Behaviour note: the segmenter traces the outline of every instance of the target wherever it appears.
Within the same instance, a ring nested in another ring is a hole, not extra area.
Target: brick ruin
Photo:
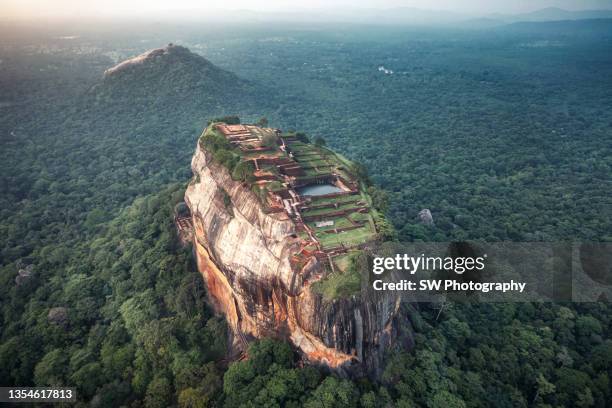
[[[353,220],[349,215],[353,213],[368,213],[371,209],[360,194],[358,181],[336,160],[329,160],[325,152],[313,147],[305,148],[299,137],[293,134],[284,134],[278,129],[261,127],[249,124],[232,125],[217,123],[212,127],[239,150],[243,161],[252,161],[254,170],[254,184],[265,193],[262,198],[266,212],[283,214],[294,221],[297,231],[301,238],[301,250],[293,256],[292,263],[297,267],[311,256],[315,256],[326,263],[332,264],[331,257],[347,252],[348,250],[362,247],[363,243],[351,244],[342,243],[332,247],[322,245],[313,227],[308,225],[309,222],[322,222],[321,227],[330,227],[319,231],[328,234],[335,234],[364,227],[369,221]],[[339,191],[314,196],[299,194],[301,188],[319,184],[334,185]],[[334,228],[334,221],[342,218],[348,220],[349,226]],[[325,200],[348,196],[354,198],[336,202],[325,202]],[[307,214],[311,210],[324,211],[317,214]]]
[[[184,203],[180,203],[175,206],[174,211],[174,224],[176,228],[177,237],[182,246],[186,246],[193,241],[193,227],[191,213],[188,207]]]
[[[351,214],[366,214],[370,212],[370,207],[359,190],[359,182],[331,152],[306,144],[295,134],[284,134],[278,129],[262,127],[250,124],[231,125],[224,123],[214,123],[211,128],[226,138],[240,153],[241,161],[252,162],[254,171],[251,186],[258,190],[263,209],[266,213],[275,213],[294,222],[300,243],[300,250],[291,257],[291,264],[297,270],[301,270],[305,263],[313,256],[326,265],[333,271],[334,265],[332,258],[352,250],[365,247],[368,242],[340,242],[334,245],[324,245],[317,235],[326,234],[336,234],[368,227],[369,220],[354,220]],[[192,241],[193,229],[191,214],[179,204],[174,210],[174,222],[180,242],[185,245]],[[338,190],[327,194],[308,195],[299,192],[303,188],[317,185],[332,185]],[[344,226],[335,225],[340,220],[344,220]]]

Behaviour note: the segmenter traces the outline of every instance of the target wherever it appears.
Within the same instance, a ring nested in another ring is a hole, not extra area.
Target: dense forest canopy
[[[612,21],[514,25],[486,31],[408,29],[355,26],[240,27],[148,26],[75,28],[77,34],[53,27],[0,35],[0,298],[0,380],[3,385],[77,385],[80,403],[101,406],[238,406],[245,400],[253,406],[430,406],[605,406],[611,397],[612,348],[609,304],[451,305],[438,316],[437,304],[405,307],[414,330],[414,351],[392,353],[381,383],[342,380],[313,368],[301,368],[289,347],[266,341],[254,345],[250,360],[225,366],[225,324],[205,304],[205,290],[188,251],[177,247],[170,216],[191,174],[189,164],[197,138],[209,119],[231,113],[253,122],[265,116],[272,126],[301,131],[365,165],[372,180],[389,193],[390,215],[402,240],[474,239],[527,241],[612,240],[612,75]],[[117,61],[168,43],[169,39],[203,55],[224,70],[202,69],[190,56],[171,72],[163,69],[140,81],[138,75],[110,84],[102,74]],[[431,208],[436,227],[423,226],[415,219],[420,209]]]

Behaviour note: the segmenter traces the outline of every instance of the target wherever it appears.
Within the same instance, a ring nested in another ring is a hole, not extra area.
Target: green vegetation
[[[231,197],[227,191],[225,189],[221,188],[221,193],[225,209],[233,216],[233,209]]]
[[[369,242],[376,237],[376,233],[371,225],[367,224],[365,226],[358,228],[336,233],[330,233],[322,232],[316,234],[321,243],[324,248],[331,248],[343,245],[349,247],[353,245],[362,244]]]
[[[268,189],[264,186],[265,187],[260,187],[260,186],[253,184],[255,185],[252,185],[251,189],[257,196],[262,203],[266,201],[266,198],[268,193]]]
[[[315,221],[308,221],[307,225],[312,228],[317,238],[324,248],[333,248],[341,245],[352,246],[379,239],[386,240],[396,239],[397,235],[392,225],[383,214],[372,208],[366,213],[360,213],[356,210],[369,204],[368,194],[362,192],[358,195],[347,195],[329,198],[314,198],[311,205],[315,206],[325,204],[335,204],[331,207],[321,208],[314,208],[303,211],[303,217],[316,216],[323,221],[333,221],[333,225],[317,227]],[[332,229],[352,228],[345,231],[333,232],[324,232]],[[338,216],[333,214],[339,211],[347,211],[346,214]],[[355,223],[363,223],[362,227]]]
[[[181,185],[173,185],[154,195],[138,199],[105,225],[96,236],[70,245],[63,243],[41,247],[31,257],[36,260],[33,278],[20,285],[15,285],[16,266],[12,263],[2,266],[2,299],[11,299],[11,303],[3,303],[4,314],[21,317],[3,322],[2,341],[0,348],[0,376],[3,384],[54,385],[77,386],[80,401],[98,400],[103,406],[115,406],[139,400],[150,406],[166,406],[183,393],[196,392],[203,399],[214,399],[221,391],[220,371],[215,362],[225,355],[226,326],[222,319],[216,317],[206,304],[204,283],[195,268],[190,249],[178,249],[172,221],[173,209],[185,192]],[[62,308],[61,314],[50,312]]]
[[[612,342],[601,335],[610,326],[610,318],[601,316],[609,306],[602,304],[567,305],[517,303],[513,304],[446,305],[442,320],[435,318],[439,310],[428,307],[407,311],[416,330],[416,349],[411,353],[393,353],[382,379],[392,385],[388,390],[398,405],[409,402],[423,407],[440,400],[441,406],[497,406],[502,402],[511,406],[581,406],[604,407],[610,398],[610,357],[601,357],[612,350]]]
[[[241,123],[239,116],[234,115],[230,115],[228,116],[224,116],[215,118],[208,121],[207,126],[213,123],[225,123],[229,125],[237,125]]]
[[[373,216],[374,223],[379,236],[382,241],[388,241],[395,240],[399,237],[395,228],[388,218],[381,214],[376,211]]]
[[[315,196],[311,197],[312,205],[335,204],[341,205],[342,203],[353,202],[359,201],[362,197],[361,195],[357,196],[351,195],[342,195],[334,197],[329,197]]]
[[[240,160],[240,156],[237,151],[226,138],[211,126],[208,126],[200,138],[199,141],[201,147],[212,153],[214,160],[227,168],[231,175],[233,172]]]
[[[232,408],[249,406],[260,407],[319,408],[323,407],[340,408],[351,408],[359,405],[360,397],[360,390],[353,382],[324,376],[313,367],[297,368],[294,354],[288,345],[271,340],[263,340],[252,345],[249,350],[249,360],[232,364],[225,374],[223,388],[225,400],[223,407]],[[375,401],[381,397],[374,392],[368,390],[362,398],[368,401]],[[361,406],[365,408],[372,408],[377,406],[367,403]],[[364,390],[370,383],[364,382]]]
[[[308,144],[310,143],[310,139],[306,133],[302,132],[296,132],[295,135],[300,142]]]
[[[353,251],[346,254],[333,258],[333,261],[336,266],[336,271],[323,279],[314,283],[312,289],[316,292],[322,294],[324,298],[330,300],[351,296],[359,293],[361,286],[361,279],[363,271],[369,269],[366,256],[363,251]]]
[[[232,173],[232,177],[234,180],[246,182],[250,184],[254,182],[255,178],[254,177],[255,167],[251,161],[240,161],[234,168]]]
[[[267,134],[263,136],[262,140],[262,144],[264,147],[273,148],[277,146],[278,137],[275,136],[275,135]]]
[[[397,235],[391,223],[385,218],[384,213],[387,209],[388,195],[372,186],[368,187],[361,182],[359,195],[345,195],[337,197],[311,197],[311,203],[312,207],[301,212],[304,217],[316,217],[322,221],[333,221],[333,226],[317,227],[315,222],[307,222],[324,249],[334,248],[343,245],[349,247],[378,239],[395,239]],[[359,175],[345,169],[359,169],[360,167],[338,154],[323,147],[325,143],[321,137],[313,146],[300,142],[293,142],[290,146],[294,154],[295,159],[303,166],[326,165],[319,170],[306,170],[306,177],[334,172],[348,180],[360,180]],[[375,216],[358,214],[358,210],[363,207],[373,207],[367,209]],[[365,222],[363,226],[356,225],[350,220]],[[332,232],[337,228],[351,228],[344,231]],[[335,204],[331,207],[319,208],[323,204]],[[345,211],[345,215],[333,215],[340,211]],[[375,232],[380,227],[380,235]],[[368,194],[373,194],[372,198]]]
[[[262,117],[257,121],[257,125],[261,127],[268,127],[269,123],[268,119],[266,117]]]
[[[271,29],[235,26],[228,35],[215,28],[184,24],[178,32],[164,27],[122,26],[109,37],[101,30],[64,43],[44,27],[2,35],[0,90],[0,381],[1,385],[77,385],[80,406],[236,406],[235,391],[254,406],[437,407],[460,406],[606,407],[612,399],[612,312],[610,304],[460,304],[420,305],[402,311],[411,321],[401,329],[413,335],[402,343],[416,345],[411,352],[393,351],[380,384],[344,380],[306,368],[298,369],[293,360],[266,350],[255,363],[233,362],[230,377],[215,362],[223,356],[225,327],[204,304],[204,288],[188,251],[176,247],[171,225],[172,207],[182,190],[173,183],[188,181],[194,142],[210,118],[233,112],[254,122],[264,114],[275,127],[302,129],[363,166],[345,169],[374,182],[389,194],[389,216],[402,240],[446,240],[470,238],[497,241],[612,240],[610,177],[612,173],[610,89],[612,85],[611,23],[602,21],[518,25],[482,32],[383,27],[275,26]],[[163,37],[206,46],[205,54],[249,83],[191,57],[110,80],[100,80],[103,71],[114,63],[106,55],[133,56]],[[431,208],[436,227],[427,227],[414,220],[421,208]],[[32,267],[32,277],[16,282],[18,270]],[[383,75],[374,69],[379,63],[394,69],[394,75]],[[340,203],[344,198],[314,200]]]
[[[281,190],[285,188],[281,182],[277,181],[271,181],[267,186],[268,190],[273,191],[277,191]]]
[[[320,215],[324,215],[336,211],[351,210],[355,208],[355,204],[351,202],[344,203],[339,203],[337,207],[311,209],[303,211],[302,215],[307,216]]]

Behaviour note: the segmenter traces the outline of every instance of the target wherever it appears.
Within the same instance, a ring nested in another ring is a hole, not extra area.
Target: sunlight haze
[[[276,0],[230,0],[222,1],[216,0],[203,2],[195,0],[134,0],[130,1],[114,0],[94,0],[90,1],[70,0],[0,0],[0,11],[3,18],[92,17],[135,17],[162,16],[168,12],[175,16],[180,16],[182,12],[186,14],[193,13],[204,15],[208,12],[230,10],[251,10],[261,12],[275,12],[309,10],[333,10],[337,12],[343,9],[357,8],[367,8],[380,9],[400,7],[409,7],[430,10],[448,11],[476,15],[484,15],[492,13],[521,13],[549,7],[556,7],[569,10],[608,9],[612,8],[612,0],[589,0],[585,1],[567,0],[541,0],[508,2],[504,1],[468,0],[464,1],[438,0],[431,1],[421,0],[331,0],[296,0],[291,2]]]

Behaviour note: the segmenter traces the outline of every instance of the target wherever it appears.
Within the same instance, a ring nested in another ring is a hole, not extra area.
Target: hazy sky
[[[33,17],[62,17],[156,15],[168,10],[199,10],[204,13],[207,9],[247,9],[259,11],[286,11],[298,9],[324,9],[350,7],[367,8],[414,7],[423,9],[452,11],[472,14],[505,13],[514,13],[527,12],[546,7],[558,7],[572,10],[585,9],[612,9],[612,0],[0,0],[0,16],[6,18],[18,17],[22,18]]]

